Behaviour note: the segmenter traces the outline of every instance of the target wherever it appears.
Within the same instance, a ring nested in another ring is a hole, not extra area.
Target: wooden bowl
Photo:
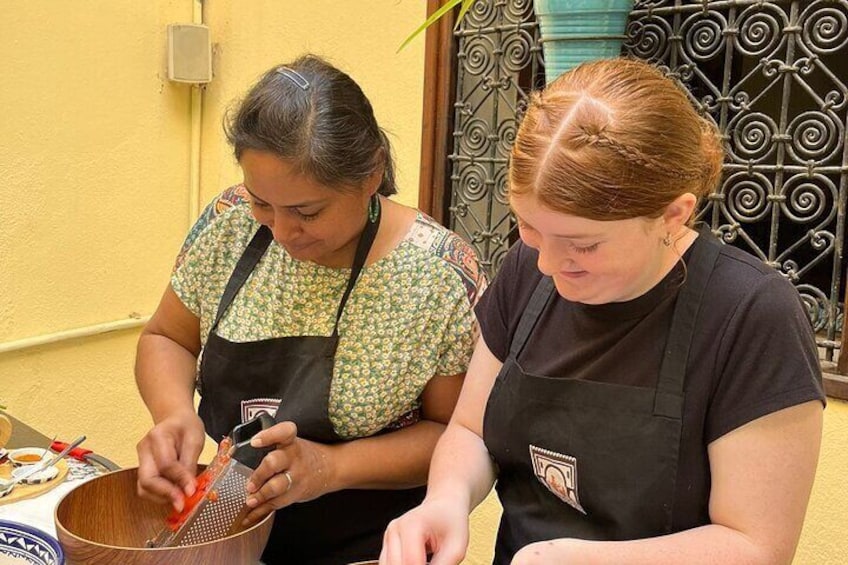
[[[251,527],[238,533],[207,543],[171,548],[145,548],[146,541],[153,538],[164,526],[169,507],[139,498],[136,490],[137,468],[129,468],[106,474],[81,484],[63,497],[56,509],[54,517],[59,541],[64,551],[67,565],[100,564],[143,565],[162,565],[178,563],[182,565],[203,565],[213,563],[258,563],[271,531],[273,514]]]

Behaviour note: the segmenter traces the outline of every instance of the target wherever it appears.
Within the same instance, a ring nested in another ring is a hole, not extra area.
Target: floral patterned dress
[[[338,326],[340,336],[329,400],[329,417],[338,436],[347,439],[371,435],[416,412],[422,391],[432,377],[465,373],[470,358],[477,327],[472,307],[487,284],[471,247],[461,238],[421,213],[399,245],[388,255],[363,269]],[[328,336],[332,331],[336,312],[351,270],[335,269],[291,258],[280,245],[272,243],[215,331],[223,338],[236,342],[247,342],[279,337],[311,335]],[[178,257],[171,278],[172,288],[187,308],[199,318],[204,343],[213,322],[220,298],[238,259],[259,225],[251,214],[246,191],[241,184],[222,193],[205,210],[189,234]]]

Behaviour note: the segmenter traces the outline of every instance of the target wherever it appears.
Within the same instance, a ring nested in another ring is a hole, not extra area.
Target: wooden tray
[[[49,491],[63,482],[68,472],[68,465],[64,459],[58,462],[55,466],[58,470],[57,476],[47,482],[33,485],[20,483],[14,487],[13,491],[0,499],[0,505],[16,502],[37,496]],[[11,463],[7,461],[0,466],[0,478],[9,479],[14,468]]]

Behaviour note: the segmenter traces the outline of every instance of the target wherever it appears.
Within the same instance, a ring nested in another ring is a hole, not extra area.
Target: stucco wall
[[[4,52],[0,129],[0,197],[0,343],[151,313],[167,281],[171,263],[189,225],[190,87],[167,82],[165,25],[192,21],[191,0],[91,0],[83,4],[36,0],[4,4],[0,27],[0,51]],[[206,16],[215,45],[215,78],[203,95],[201,158],[201,202],[241,178],[221,134],[222,111],[266,68],[308,50],[327,57],[356,77],[373,103],[379,120],[391,135],[398,158],[401,202],[416,204],[421,122],[423,39],[396,54],[397,45],[424,18],[423,0],[371,0],[367,2],[247,0],[238,2],[206,2]],[[0,354],[0,400],[12,414],[63,440],[87,433],[87,445],[126,466],[135,465],[134,445],[150,424],[135,390],[131,372],[138,330],[129,330]],[[848,403],[832,401],[826,413],[824,446],[817,480],[796,564],[845,563],[848,550],[845,520],[848,503]],[[500,508],[492,496],[472,516],[472,542],[466,563],[488,563]]]
[[[173,255],[187,227],[188,91],[167,81],[165,65],[166,23],[191,19],[191,4],[185,1],[132,1],[96,0],[84,4],[49,1],[5,3],[0,21],[0,52],[4,53],[0,94],[0,195],[0,290],[0,344],[150,313],[166,283]],[[135,441],[149,422],[135,392],[131,374],[136,334],[131,331],[0,354],[0,401],[14,415],[32,423],[48,435],[70,440],[83,432],[89,436],[86,446],[112,456],[122,464],[133,464]]]
[[[167,1],[98,0],[81,5],[50,1],[8,4],[0,21],[0,47],[5,54],[0,92],[0,173],[3,179],[0,221],[0,348],[4,343],[151,313],[166,285],[172,261],[189,226],[190,86],[167,81],[166,24],[192,22],[194,4],[191,0]],[[397,46],[426,15],[423,2],[383,0],[360,3],[317,0],[305,3],[254,0],[242,2],[207,2],[205,17],[215,45],[215,78],[203,95],[201,155],[201,203],[242,178],[220,133],[223,109],[270,65],[288,60],[307,50],[326,56],[360,81],[396,146],[402,202],[416,203],[423,80],[423,40],[396,55]],[[150,424],[133,385],[132,367],[138,330],[128,330],[0,354],[0,403],[47,434],[67,439],[86,432],[86,446],[106,454],[123,465],[135,465],[134,445]]]
[[[801,540],[796,554],[795,565],[840,565],[848,562],[848,425],[848,402],[831,399],[825,412],[822,448],[816,479]]]
[[[311,0],[307,4],[288,2],[210,2],[205,15],[215,32],[215,79],[207,90],[204,109],[202,186],[204,199],[208,199],[240,177],[229,148],[220,134],[222,113],[232,101],[244,95],[250,85],[269,67],[294,59],[299,54],[310,52],[326,58],[350,74],[360,85],[372,103],[379,123],[388,133],[397,157],[399,194],[396,199],[410,205],[417,205],[423,86],[423,36],[399,53],[395,52],[402,40],[425,19],[425,2],[418,0],[386,0],[362,2],[340,2],[336,0]]]

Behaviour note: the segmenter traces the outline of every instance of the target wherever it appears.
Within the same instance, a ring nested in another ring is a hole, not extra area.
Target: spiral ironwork
[[[848,116],[848,0],[637,0],[628,22],[624,53],[659,64],[685,85],[697,109],[715,121],[725,138],[727,151],[721,185],[706,200],[698,215],[723,241],[749,251],[784,274],[797,287],[829,361],[839,344],[842,320],[846,194],[848,190],[848,152],[845,141]],[[507,203],[507,157],[531,90],[544,87],[542,50],[531,0],[483,0],[476,2],[456,33],[458,60],[454,141],[451,155],[450,226],[475,245],[485,267],[494,275],[517,234]]]
[[[507,200],[507,163],[510,150],[530,92],[543,86],[541,46],[530,0],[487,0],[474,3],[455,34],[457,41],[457,85],[453,139],[450,210],[450,226],[475,245],[485,267],[491,274],[497,270],[509,246],[515,239],[514,223],[510,215]]]

